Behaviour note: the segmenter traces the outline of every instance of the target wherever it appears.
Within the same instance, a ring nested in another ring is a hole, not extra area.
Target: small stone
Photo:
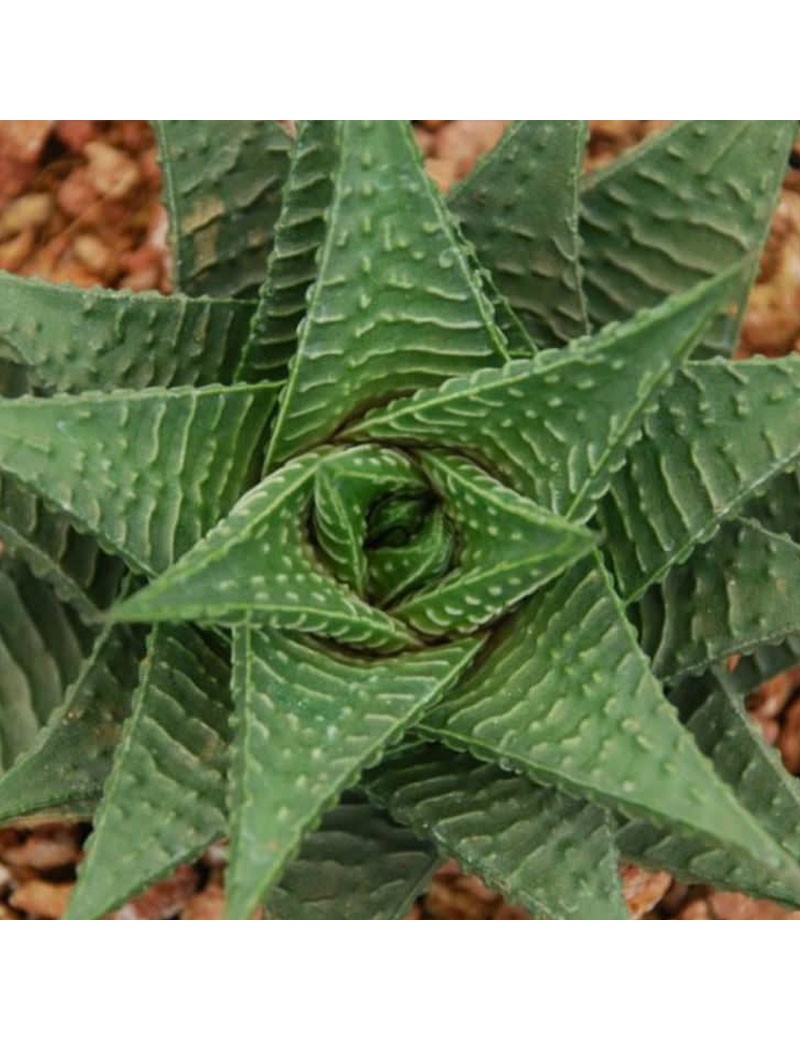
[[[0,270],[16,272],[30,256],[34,248],[35,242],[35,232],[29,228],[0,245]]]
[[[740,893],[722,892],[711,891],[708,897],[708,904],[713,917],[722,920],[800,920],[800,911],[788,910],[769,900],[757,900]]]
[[[54,122],[49,120],[9,120],[0,122],[0,155],[25,163],[36,163],[39,159]]]
[[[428,174],[440,190],[444,193],[448,192],[457,179],[456,174],[456,165],[454,161],[448,158],[428,158],[425,163],[425,167]]]
[[[672,883],[672,876],[665,872],[651,872],[632,865],[624,865],[621,869],[622,888],[625,899],[632,917],[637,919],[641,918],[655,907],[666,893]]]
[[[86,267],[94,273],[104,275],[106,280],[110,281],[116,273],[116,265],[113,253],[98,236],[91,234],[83,234],[75,237],[72,246],[75,257]]]
[[[697,898],[686,903],[676,915],[676,919],[681,920],[710,920],[711,916],[708,905],[705,899]]]
[[[121,151],[102,141],[92,141],[86,145],[84,150],[90,162],[87,168],[89,178],[98,193],[112,199],[121,199],[139,183],[141,176],[137,163]]]
[[[72,152],[81,152],[94,137],[96,132],[94,122],[90,120],[73,120],[71,121],[57,121],[55,128],[56,137]]]
[[[800,774],[800,698],[792,703],[786,711],[783,718],[778,742],[778,746],[785,765],[788,771],[794,774]]]
[[[224,918],[224,905],[225,899],[223,885],[218,881],[211,881],[204,889],[190,897],[180,916],[184,920],[220,920]]]
[[[7,205],[0,216],[0,236],[6,235],[11,236],[30,228],[35,230],[47,223],[53,211],[53,201],[50,195],[43,193],[32,193],[19,197]]]
[[[141,895],[130,901],[115,913],[111,915],[112,919],[126,920],[170,919],[179,915],[197,889],[198,878],[195,870],[189,866],[181,866],[167,879],[154,885]]]
[[[62,211],[71,217],[79,217],[96,202],[99,196],[86,168],[78,167],[70,173],[57,190],[57,202]]]
[[[6,863],[15,867],[27,867],[39,871],[46,871],[76,864],[80,857],[80,850],[76,831],[70,827],[54,825],[47,827],[41,827],[33,831],[18,845],[8,849],[2,854]]]
[[[22,882],[10,895],[9,902],[12,907],[35,918],[55,920],[64,917],[74,883],[52,883],[34,879]]]

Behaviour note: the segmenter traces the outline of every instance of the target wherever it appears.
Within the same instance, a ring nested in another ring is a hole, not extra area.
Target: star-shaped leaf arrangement
[[[580,174],[586,130],[581,122],[518,122],[446,202],[426,175],[407,123],[311,122],[299,123],[295,140],[275,123],[167,123],[158,127],[178,286],[172,296],[75,289],[0,275],[0,761],[0,822],[43,814],[91,818],[94,826],[67,915],[99,918],[221,837],[228,837],[227,910],[231,917],[402,917],[440,858],[452,856],[540,918],[624,918],[619,858],[800,907],[800,790],[746,719],[744,694],[800,654],[799,359],[728,361],[796,128],[792,122],[690,122],[676,124],[590,178]]]

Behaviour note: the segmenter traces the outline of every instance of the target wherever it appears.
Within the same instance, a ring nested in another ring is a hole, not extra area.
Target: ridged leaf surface
[[[496,370],[485,369],[372,411],[345,431],[347,439],[444,446],[474,455],[501,474],[517,490],[545,508],[580,521],[593,512],[593,501],[606,489],[612,472],[622,464],[625,449],[638,435],[643,417],[666,385],[679,361],[688,354],[732,282],[730,274],[625,323],[606,330],[594,339],[566,349],[543,352],[531,361],[514,361]]]
[[[69,685],[79,673],[84,656],[92,645],[91,632],[78,620],[73,611],[61,604],[49,587],[36,580],[23,564],[0,560],[0,774],[9,768],[18,756],[32,745],[39,730],[62,701]]]
[[[269,257],[265,279],[259,291],[258,303],[236,378],[246,381],[283,378],[298,344],[298,327],[305,315],[307,294],[317,275],[317,262],[326,232],[326,216],[333,192],[332,170],[336,159],[337,125],[335,121],[304,121],[299,123],[291,164],[283,189],[282,208],[275,229],[274,246]]]
[[[800,459],[800,414],[795,404],[800,390],[800,358],[790,357],[774,361],[700,362],[684,365],[656,411],[646,420],[642,439],[630,450],[626,467],[616,476],[599,513],[622,596],[633,601],[676,564],[684,562],[695,546],[711,537],[720,524],[766,487],[771,478]]]
[[[124,391],[108,394],[67,395],[44,399],[26,397],[0,401],[0,466],[98,538],[104,547],[119,554],[132,567],[152,573],[162,570],[190,547],[235,501],[247,476],[276,393],[273,383],[249,387]]]
[[[325,814],[318,829],[308,834],[280,880],[270,892],[266,908],[266,917],[288,920],[368,920],[401,918],[407,913],[414,899],[425,887],[436,865],[436,858],[429,844],[398,824],[358,792],[346,792],[339,804]]]
[[[322,811],[397,739],[465,668],[480,644],[470,641],[396,657],[386,661],[343,656],[271,630],[242,626],[236,630],[234,646],[234,693],[237,717],[231,764],[231,852],[227,878],[227,913],[233,917],[246,917],[258,903],[308,830],[317,825]]]
[[[540,597],[536,597],[516,614],[484,662],[421,723],[421,732],[430,737],[597,802],[630,816],[695,832],[737,855],[754,858],[800,895],[800,866],[780,849],[719,778],[668,705],[605,574],[598,565],[579,564]]]
[[[436,384],[450,376],[467,373],[505,359],[503,339],[491,322],[491,308],[461,247],[441,199],[425,173],[408,125],[398,122],[347,122],[339,124],[333,199],[326,218],[327,228],[317,274],[273,432],[268,458],[270,468],[331,435],[346,417],[374,401]]]
[[[193,295],[255,297],[263,278],[280,204],[280,191],[288,171],[291,139],[275,121],[195,121],[159,121],[154,124],[164,180],[164,201],[169,215],[175,284],[180,291]]]
[[[109,770],[122,725],[130,710],[132,692],[136,684],[142,644],[139,634],[121,625],[102,631],[60,705],[28,749],[0,779],[0,822],[64,807],[70,810],[75,803],[93,803],[99,795]]]
[[[627,917],[607,812],[495,766],[432,744],[417,744],[392,753],[364,779],[370,796],[385,804],[394,817],[432,840],[441,854],[456,858],[465,871],[477,873],[489,885],[499,889],[510,902],[521,905],[537,917],[564,919],[611,919]]]
[[[86,390],[229,382],[254,309],[252,304],[229,300],[195,299],[179,294],[136,293],[98,288],[85,289],[63,284],[53,284],[0,272],[0,354],[25,367],[31,386],[53,392],[78,393]]]
[[[748,654],[763,644],[778,643],[800,633],[800,545],[785,536],[770,533],[754,521],[741,521],[726,523],[711,541],[698,547],[686,563],[671,570],[661,584],[652,587],[638,605],[642,645],[651,658],[656,673],[671,681],[686,673],[703,671],[711,664],[735,654]]]
[[[230,669],[224,654],[187,626],[156,626],[148,639],[147,654],[132,704],[94,822],[94,827],[67,914],[72,919],[96,918],[106,914],[180,864],[198,856],[207,846],[225,833],[225,771],[230,709]]]
[[[554,347],[586,334],[588,327],[581,288],[578,228],[578,186],[587,129],[583,121],[521,121],[512,125],[498,144],[448,196],[448,206],[456,213],[469,240],[474,244],[480,261],[491,271],[497,285],[526,326],[537,346]]]
[[[735,344],[749,286],[757,267],[757,256],[766,234],[797,126],[796,121],[689,121],[676,124],[587,178],[582,195],[583,282],[592,324],[598,326],[625,318],[749,256],[730,307],[720,307],[720,315],[704,339],[704,350],[729,354]]]
[[[800,856],[800,782],[788,773],[775,751],[767,746],[761,734],[747,717],[740,696],[705,678],[702,684],[690,683],[673,692],[672,699],[679,708],[682,720],[697,741],[701,750],[711,758],[719,775],[732,787],[741,803],[751,810],[762,824],[796,861]],[[617,841],[623,854],[645,865],[668,870],[686,881],[703,881],[723,888],[748,892],[757,897],[767,897],[800,905],[797,890],[747,857],[730,857],[726,849],[683,833],[656,828],[642,822],[628,822],[617,832]]]

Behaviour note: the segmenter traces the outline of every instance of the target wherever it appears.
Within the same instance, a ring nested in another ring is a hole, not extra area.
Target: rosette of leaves
[[[586,127],[581,122],[519,122],[445,202],[425,174],[408,126],[402,123],[302,122],[293,141],[276,123],[168,123],[157,126],[178,289],[170,296],[72,288],[1,276],[0,591],[0,820],[90,816],[94,825],[68,915],[100,917],[221,837],[228,837],[227,911],[241,917],[401,917],[441,857],[453,857],[538,917],[624,917],[619,858],[800,907],[800,799],[797,785],[748,721],[742,701],[750,688],[800,655],[799,359],[729,361],[796,128],[792,122],[679,122],[592,177],[580,176]]]

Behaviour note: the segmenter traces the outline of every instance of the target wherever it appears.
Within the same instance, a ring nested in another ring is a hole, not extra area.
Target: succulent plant
[[[581,177],[585,127],[581,122],[520,122],[445,201],[427,176],[406,123],[299,123],[294,141],[277,123],[167,123],[157,126],[178,289],[171,295],[79,289],[0,275],[0,599],[0,818],[91,817],[94,825],[68,915],[98,918],[222,837],[228,836],[227,913],[244,917],[401,917],[441,857],[452,857],[538,917],[624,918],[619,859],[800,906],[800,790],[745,715],[744,694],[800,655],[800,359],[729,361],[796,128],[792,121],[676,123],[596,174]]]

